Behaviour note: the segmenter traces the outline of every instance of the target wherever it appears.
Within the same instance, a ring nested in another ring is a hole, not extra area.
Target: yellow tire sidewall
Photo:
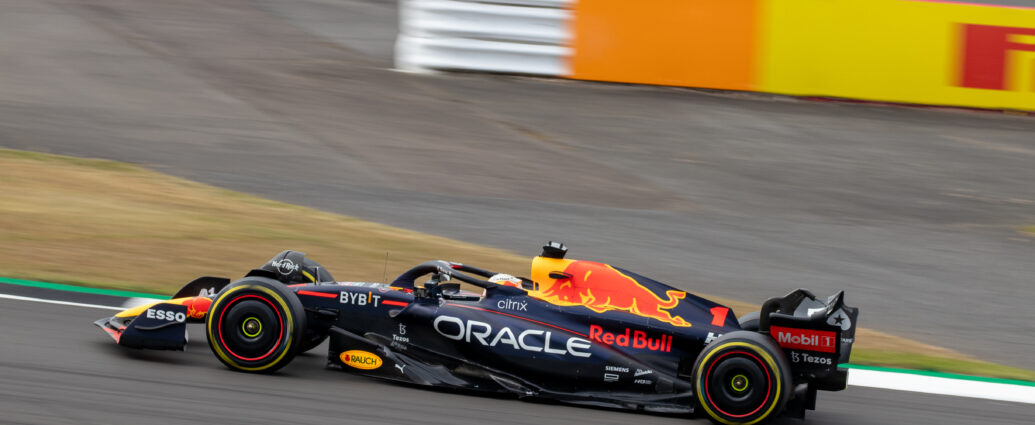
[[[227,297],[242,290],[256,291],[264,293],[278,304],[285,317],[285,328],[280,330],[286,334],[285,343],[287,349],[283,349],[279,355],[273,360],[264,365],[256,367],[247,367],[243,366],[235,360],[216,342],[215,327],[214,322],[219,320],[215,314],[210,314],[206,323],[207,332],[211,347],[218,357],[226,363],[231,365],[236,369],[244,371],[255,372],[266,370],[277,364],[288,352],[293,343],[292,336],[295,324],[287,303],[280,294],[266,287],[259,285],[241,285],[230,289],[219,295],[213,303],[209,313],[214,313],[218,308],[223,308],[222,303]]]
[[[767,419],[778,404],[783,390],[783,382],[780,370],[774,358],[763,348],[753,343],[742,341],[730,341],[721,344],[708,352],[700,362],[694,376],[694,390],[698,403],[712,419],[728,425],[751,425]],[[767,410],[760,416],[748,422],[732,422],[720,416],[709,407],[703,395],[704,391],[703,384],[704,378],[703,373],[711,358],[727,349],[727,348],[740,347],[745,348],[760,356],[773,372],[776,389],[773,400]]]

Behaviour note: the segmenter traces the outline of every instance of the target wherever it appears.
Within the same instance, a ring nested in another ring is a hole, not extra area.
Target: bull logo
[[[653,318],[676,326],[687,327],[692,325],[679,316],[672,315],[669,311],[677,306],[687,293],[675,290],[666,290],[664,299],[633,278],[606,264],[583,261],[536,257],[533,261],[532,277],[539,287],[531,295],[555,305],[568,306],[580,305],[598,313],[613,310],[623,311],[643,317]]]
[[[187,315],[192,318],[196,319],[200,319],[204,318],[210,307],[212,300],[206,297],[194,297],[183,300],[181,304],[187,307]]]

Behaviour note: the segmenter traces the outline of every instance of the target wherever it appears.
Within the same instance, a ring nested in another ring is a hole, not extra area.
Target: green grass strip
[[[23,286],[55,290],[84,293],[123,297],[135,297],[165,299],[169,299],[169,296],[145,293],[128,291],[94,288],[63,284],[52,283],[33,281],[0,277],[0,283]]]
[[[1018,380],[964,375],[951,373],[916,370],[864,365],[850,364],[843,364],[839,366],[851,369],[867,370],[876,371],[917,375],[963,380],[1025,386],[1035,387],[1035,382],[1024,381]]]

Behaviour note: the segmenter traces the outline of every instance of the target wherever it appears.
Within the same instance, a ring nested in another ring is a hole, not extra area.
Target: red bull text
[[[637,330],[636,331],[626,328],[623,333],[613,333],[605,331],[601,326],[595,325],[590,325],[589,339],[607,345],[623,347],[630,347],[638,349],[646,349],[651,351],[670,352],[672,343],[672,336],[663,334],[658,338],[650,338],[646,332]]]

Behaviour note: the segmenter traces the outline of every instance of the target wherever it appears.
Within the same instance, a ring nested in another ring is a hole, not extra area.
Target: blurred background
[[[925,1],[685,1],[439,0],[0,0],[0,148],[138,164],[140,168],[4,152],[0,168],[0,276],[167,292],[199,274],[242,272],[286,248],[307,251],[344,280],[354,266],[363,279],[379,280],[431,255],[469,263],[493,262],[519,275],[546,240],[564,241],[572,257],[609,262],[687,290],[755,304],[802,286],[824,296],[845,289],[847,303],[861,308],[861,326],[945,350],[946,355],[1035,370],[1035,281],[1035,1],[1003,0],[965,4]],[[222,189],[313,209],[293,209]],[[159,176],[151,170],[209,186]]]

